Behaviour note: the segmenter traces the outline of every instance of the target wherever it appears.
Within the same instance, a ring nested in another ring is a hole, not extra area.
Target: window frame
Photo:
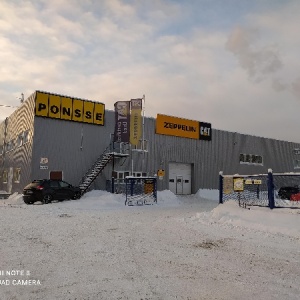
[[[239,156],[239,163],[242,164],[257,166],[263,166],[263,156],[261,155],[252,154],[240,153]]]

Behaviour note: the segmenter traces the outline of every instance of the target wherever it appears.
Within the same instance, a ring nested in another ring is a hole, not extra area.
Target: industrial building
[[[158,190],[168,189],[177,194],[194,194],[200,189],[218,189],[218,175],[221,170],[226,174],[255,174],[266,173],[270,167],[275,172],[298,172],[300,167],[300,144],[221,130],[212,128],[210,123],[159,114],[156,118],[142,117],[142,133],[135,136],[136,142],[123,142],[119,137],[118,124],[124,126],[116,119],[116,111],[106,110],[103,103],[40,91],[36,91],[24,101],[25,102],[0,124],[0,190],[10,193],[17,192],[21,193],[24,186],[35,179],[60,178],[74,185],[86,184],[86,189],[110,190],[112,177],[117,187],[121,185],[126,176],[157,176]],[[134,125],[126,129],[129,133],[137,129]],[[136,118],[141,118],[137,113]]]

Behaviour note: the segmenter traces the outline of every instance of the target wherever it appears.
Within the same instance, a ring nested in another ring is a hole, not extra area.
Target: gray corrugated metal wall
[[[155,118],[145,118],[144,136],[149,142],[148,153],[133,152],[131,157],[114,159],[114,170],[125,171],[131,171],[133,159],[133,171],[145,172],[152,177],[160,169],[164,169],[166,173],[164,179],[159,183],[160,189],[168,189],[168,171],[170,162],[187,163],[192,165],[192,192],[196,193],[199,188],[218,188],[218,175],[221,170],[226,174],[247,174],[266,173],[268,168],[272,168],[274,172],[294,172],[293,161],[296,157],[293,150],[300,147],[300,143],[293,143],[214,129],[212,131],[212,141],[206,141],[155,134]],[[96,125],[39,117],[33,117],[34,105],[34,94],[27,102],[10,117],[9,133],[12,138],[23,128],[30,128],[34,132],[33,143],[29,143],[23,150],[17,149],[11,158],[9,153],[5,159],[5,167],[22,165],[22,180],[20,186],[36,178],[49,178],[49,171],[63,171],[64,179],[75,185],[79,183],[82,177],[108,145],[114,130],[114,112],[105,110],[105,126]],[[254,165],[240,164],[239,159],[240,153],[260,155],[263,157],[263,165]],[[111,162],[91,188],[105,189],[107,179],[111,179],[113,164]],[[40,169],[41,163],[41,158],[48,158],[47,169]],[[15,191],[21,191],[15,185]],[[1,133],[3,137],[3,123]]]
[[[192,164],[193,168],[192,190],[195,194],[199,188],[218,188],[218,175],[221,170],[226,174],[246,174],[267,173],[268,168],[272,168],[274,172],[295,172],[293,161],[296,158],[293,150],[300,147],[300,143],[294,143],[230,132],[219,130],[212,130],[212,141],[207,141],[161,135],[155,134],[155,118],[147,118],[145,121],[145,138],[149,140],[149,153],[144,156],[147,158],[146,166],[146,170],[153,174],[159,169],[163,169],[167,172],[162,184],[162,189],[168,189],[168,166],[169,162],[179,162]],[[263,165],[256,165],[240,164],[239,157],[241,153],[259,155],[263,157]],[[139,162],[135,165],[138,171],[141,166]]]
[[[105,124],[104,126],[61,120],[39,117],[35,117],[34,122],[35,131],[32,163],[33,171],[33,178],[49,178],[49,171],[63,171],[63,179],[77,186],[81,179],[95,161],[110,143],[110,134],[112,134],[113,122],[110,117],[109,114],[105,113]],[[103,175],[99,175],[95,187],[105,189],[105,185]],[[47,169],[40,169],[40,165],[41,158],[48,158]]]

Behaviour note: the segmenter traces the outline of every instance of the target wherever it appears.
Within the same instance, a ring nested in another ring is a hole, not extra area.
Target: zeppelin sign
[[[35,108],[35,115],[50,118],[80,122],[100,125],[104,125],[104,119],[105,105],[102,103],[89,101],[60,95],[50,94],[44,92],[36,91]]]
[[[156,121],[156,133],[161,134],[175,136],[195,139],[206,140],[211,140],[211,124],[209,123],[200,122],[176,117],[158,114]]]

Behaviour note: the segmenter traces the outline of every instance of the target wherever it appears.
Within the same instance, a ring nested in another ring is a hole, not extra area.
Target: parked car
[[[294,187],[288,186],[286,187],[281,187],[278,192],[278,196],[282,199],[285,199],[290,200],[291,196],[291,195],[299,193],[300,191],[299,187],[295,186]]]
[[[65,181],[59,180],[42,179],[40,180],[35,180],[26,186],[23,190],[23,201],[27,204],[32,204],[35,202],[40,201],[45,204],[49,203],[53,200],[58,200],[60,201],[68,199],[79,199],[81,196],[81,191],[79,187],[75,187]]]

